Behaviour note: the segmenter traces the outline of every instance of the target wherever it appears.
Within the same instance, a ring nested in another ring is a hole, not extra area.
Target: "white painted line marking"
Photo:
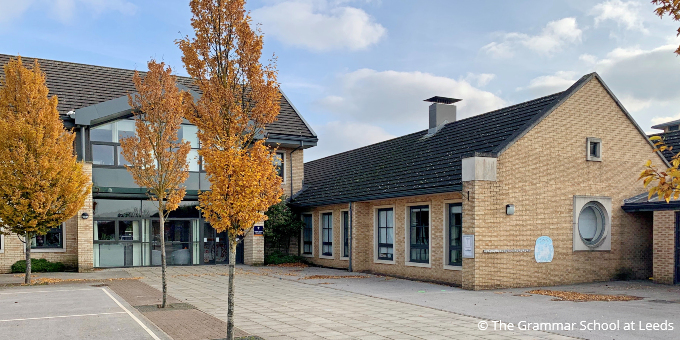
[[[85,289],[80,289],[60,290],[50,290],[22,291],[16,292],[0,293],[0,295],[4,295],[23,294],[44,293],[59,292],[84,291],[97,290],[96,288],[89,288]]]
[[[104,313],[88,314],[70,315],[54,316],[44,317],[26,318],[12,319],[0,320],[0,322],[25,321],[30,320],[54,319],[61,318],[82,317],[91,316],[108,315],[121,314],[125,314],[125,312],[106,312]]]
[[[134,320],[154,339],[157,340],[162,340],[157,336],[145,325],[134,315],[126,308],[116,299],[104,288],[100,288],[121,308]]]

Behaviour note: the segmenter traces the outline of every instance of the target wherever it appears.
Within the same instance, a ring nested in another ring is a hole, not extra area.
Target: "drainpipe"
[[[304,142],[302,141],[300,141],[300,146],[290,152],[290,161],[289,159],[290,167],[290,174],[289,178],[290,184],[290,196],[292,197],[294,193],[293,190],[293,164],[292,159],[293,153],[303,148]]]
[[[86,158],[86,151],[85,140],[86,142],[85,135],[85,127],[83,126],[80,127],[81,139],[81,143],[82,161],[85,162]]]
[[[353,272],[353,262],[352,258],[353,252],[352,253],[353,229],[353,205],[351,201],[349,204],[349,259],[348,272]]]

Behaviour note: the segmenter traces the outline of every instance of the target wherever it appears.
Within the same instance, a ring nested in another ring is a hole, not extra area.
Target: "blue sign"
[[[254,235],[264,235],[264,226],[254,226]]]
[[[554,254],[554,250],[553,243],[551,238],[547,236],[542,236],[537,238],[535,246],[535,258],[536,262],[541,263],[552,262]]]

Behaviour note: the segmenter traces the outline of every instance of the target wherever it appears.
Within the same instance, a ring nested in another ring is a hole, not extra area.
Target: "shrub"
[[[306,263],[303,257],[295,255],[285,254],[279,251],[275,251],[270,254],[265,256],[265,265],[269,265],[272,264],[276,265],[286,263]]]
[[[45,259],[31,259],[32,272],[59,272],[63,271],[67,268],[63,263],[59,262],[51,262]],[[14,263],[11,267],[12,273],[26,273],[26,260],[21,260]]]

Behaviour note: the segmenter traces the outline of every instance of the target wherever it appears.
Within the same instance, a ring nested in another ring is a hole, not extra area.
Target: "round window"
[[[581,238],[585,245],[589,247],[598,247],[604,239],[605,233],[605,223],[606,219],[603,207],[598,202],[588,202],[582,209],[578,218],[578,230]]]

